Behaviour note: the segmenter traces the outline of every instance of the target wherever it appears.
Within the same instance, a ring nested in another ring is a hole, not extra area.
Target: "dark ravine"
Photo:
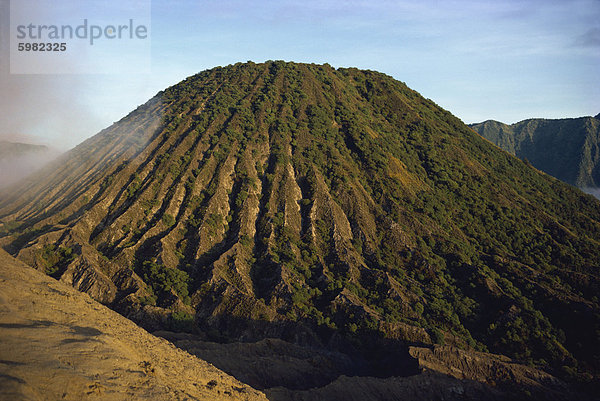
[[[154,333],[165,338],[192,354],[211,363],[242,381],[264,392],[270,400],[327,400],[331,401],[356,400],[434,400],[449,399],[482,400],[543,399],[553,400],[568,399],[582,395],[572,393],[564,383],[545,372],[526,366],[502,356],[463,350],[448,346],[422,347],[410,347],[409,353],[417,365],[419,373],[408,376],[387,375],[383,377],[349,375],[350,362],[346,355],[291,344],[277,339],[266,339],[253,343],[237,343],[223,344],[204,341],[194,335],[165,332]]]
[[[568,391],[537,382],[536,388],[550,399],[568,398],[569,391],[589,391],[600,371],[600,307],[599,302],[600,202],[540,172],[481,138],[454,116],[396,80],[381,73],[306,64],[269,62],[238,64],[201,72],[162,92],[118,122],[76,147],[48,168],[0,194],[0,245],[19,259],[88,294],[150,330],[188,331],[213,342],[261,342],[269,337],[336,355],[340,375],[378,378],[420,377],[419,360],[410,349],[430,349],[435,343],[466,350],[508,355],[517,363],[529,363],[568,384]],[[533,392],[506,384],[501,390],[522,396]],[[469,381],[485,382],[484,372]]]

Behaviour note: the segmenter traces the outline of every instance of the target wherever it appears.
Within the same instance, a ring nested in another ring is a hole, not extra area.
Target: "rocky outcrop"
[[[480,382],[494,387],[518,389],[522,391],[526,390],[537,398],[568,399],[574,395],[568,393],[566,385],[556,378],[546,372],[519,363],[505,356],[473,351],[467,351],[448,346],[434,346],[433,348],[409,347],[409,354],[417,359],[420,367],[425,371],[432,371],[459,379]]]

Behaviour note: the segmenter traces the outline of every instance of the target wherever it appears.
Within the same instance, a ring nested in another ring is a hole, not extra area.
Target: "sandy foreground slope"
[[[90,297],[23,264],[0,249],[0,400],[144,400],[266,400],[263,394],[229,376],[208,363],[178,349],[165,340],[153,336],[125,318],[94,301]]]

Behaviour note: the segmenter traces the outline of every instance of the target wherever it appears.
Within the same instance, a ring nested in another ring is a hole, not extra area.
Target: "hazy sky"
[[[476,1],[351,1],[337,0],[304,1],[153,0],[151,8],[151,64],[149,73],[125,74],[19,75],[9,73],[7,40],[10,30],[9,1],[0,0],[1,25],[0,82],[0,138],[17,139],[50,144],[64,149],[73,146],[119,119],[160,90],[204,69],[247,60],[259,62],[271,59],[305,62],[328,63],[334,66],[353,66],[381,71],[399,79],[468,123],[494,119],[509,123],[532,117],[558,118],[594,115],[600,112],[600,0]],[[106,55],[108,62],[124,66],[127,61],[119,53]],[[95,4],[94,17],[102,12],[102,2],[85,2]],[[72,1],[58,0],[54,4]]]

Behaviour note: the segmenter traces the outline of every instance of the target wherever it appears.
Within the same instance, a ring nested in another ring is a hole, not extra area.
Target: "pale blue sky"
[[[594,115],[600,112],[600,0],[548,1],[376,1],[303,1],[153,0],[152,5],[151,46],[151,74],[134,74],[15,76],[1,70],[0,84],[4,92],[16,95],[1,103],[0,134],[20,135],[64,147],[73,146],[117,120],[162,89],[204,69],[247,60],[259,62],[271,59],[305,62],[328,63],[334,66],[353,66],[381,71],[399,79],[468,123],[494,119],[509,123],[532,117],[558,118]],[[3,4],[2,32],[6,39],[6,0]],[[115,53],[114,63],[122,62],[122,57]]]

